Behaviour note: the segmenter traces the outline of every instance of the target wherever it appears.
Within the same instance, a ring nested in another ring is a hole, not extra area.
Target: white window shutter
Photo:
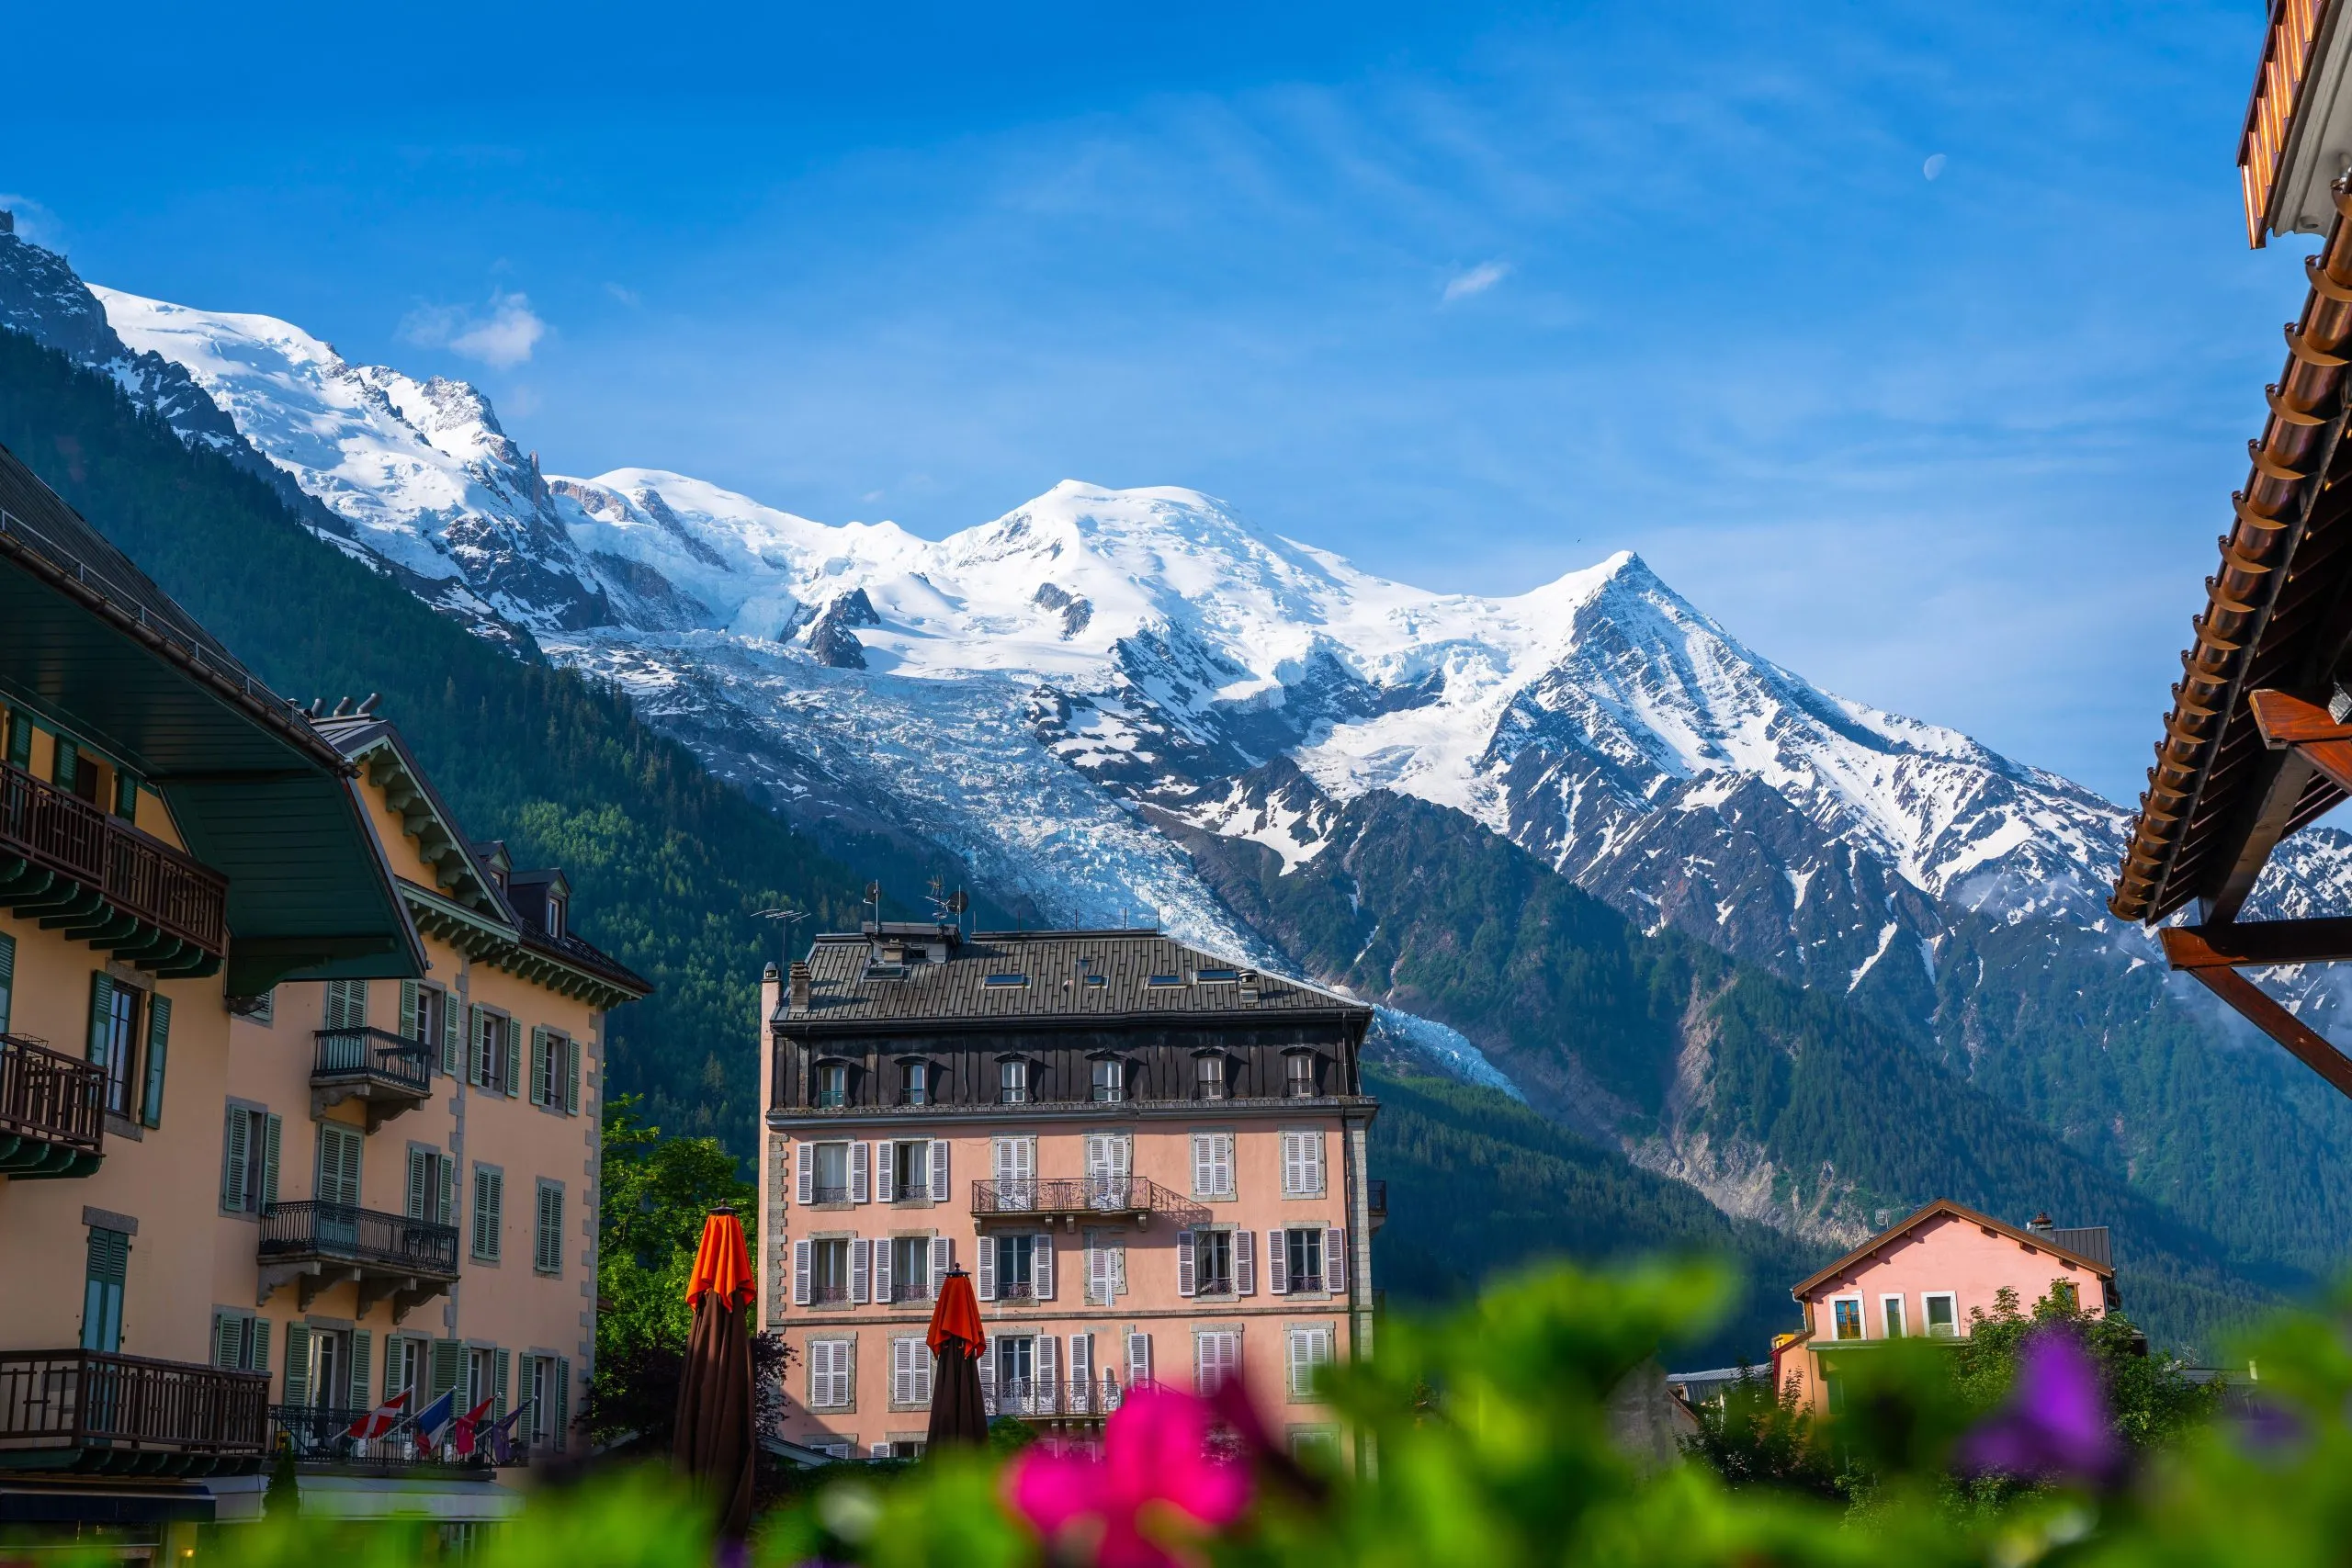
[[[983,1234],[978,1240],[977,1252],[976,1293],[980,1301],[996,1300],[996,1237]],[[992,1337],[988,1343],[992,1348],[995,1342]]]
[[[1110,1250],[1106,1239],[1098,1232],[1089,1232],[1086,1238],[1086,1300],[1090,1305],[1108,1305],[1113,1298],[1110,1265]]]
[[[1023,1180],[1034,1180],[1036,1175],[1036,1139],[1033,1136],[1024,1136],[1014,1140],[1016,1167],[1016,1176]]]
[[[1035,1413],[1042,1415],[1056,1414],[1059,1408],[1056,1403],[1059,1339],[1052,1335],[1038,1335],[1034,1341],[1035,1363]]]
[[[1246,1296],[1256,1294],[1255,1269],[1255,1252],[1256,1232],[1249,1230],[1237,1230],[1234,1235],[1234,1263],[1236,1293]]]
[[[1181,1297],[1193,1297],[1195,1293],[1195,1234],[1189,1229],[1177,1233],[1178,1292]]]
[[[1093,1407],[1093,1372],[1091,1333],[1076,1333],[1069,1336],[1069,1388],[1068,1408],[1071,1414],[1088,1414]]]
[[[869,1201],[869,1145],[862,1140],[850,1144],[851,1168],[851,1199],[854,1203],[865,1203]]]
[[[894,1201],[895,1148],[890,1143],[877,1141],[873,1145],[874,1176],[876,1201],[887,1203]]]
[[[873,1292],[876,1303],[887,1304],[893,1300],[893,1253],[895,1245],[891,1238],[885,1236],[874,1241],[873,1268]]]
[[[1196,1333],[1194,1338],[1195,1365],[1194,1370],[1194,1393],[1204,1397],[1212,1394],[1216,1388],[1217,1342],[1218,1336],[1213,1333]]]
[[[1229,1134],[1217,1134],[1211,1138],[1214,1156],[1214,1185],[1211,1190],[1218,1197],[1230,1197],[1234,1195],[1233,1135]]]
[[[1347,1276],[1346,1258],[1346,1232],[1340,1227],[1330,1227],[1326,1232],[1324,1263],[1326,1290],[1334,1293],[1345,1292]]]
[[[1130,1387],[1150,1382],[1152,1376],[1151,1341],[1148,1332],[1136,1331],[1126,1334],[1126,1348],[1127,1380]]]
[[[1325,1191],[1324,1134],[1319,1130],[1303,1134],[1306,1184],[1306,1190],[1309,1195],[1321,1196]]]
[[[944,1138],[931,1141],[929,1161],[930,1198],[933,1202],[944,1203],[950,1201],[949,1179],[949,1142]]]
[[[1299,1175],[1301,1134],[1291,1131],[1284,1131],[1280,1134],[1282,1191],[1284,1196],[1297,1196],[1302,1190]]]
[[[925,1298],[935,1301],[944,1285],[944,1280],[953,1265],[952,1238],[943,1235],[935,1235],[930,1243],[930,1274]]]
[[[928,1406],[933,1395],[933,1363],[925,1338],[916,1337],[910,1340],[914,1371],[913,1384],[913,1402]]]
[[[869,1282],[871,1242],[864,1238],[853,1237],[850,1243],[850,1300],[853,1304],[863,1304],[866,1302]]]
[[[806,1306],[809,1304],[811,1297],[811,1242],[805,1238],[793,1242],[793,1280],[792,1301],[794,1305]]]
[[[1277,1229],[1268,1232],[1268,1287],[1270,1294],[1278,1295],[1286,1294],[1288,1291],[1287,1230]]]
[[[1054,1296],[1054,1243],[1050,1234],[1040,1233],[1035,1239],[1033,1254],[1033,1279],[1035,1295],[1038,1300],[1052,1300]]]
[[[1000,1413],[1001,1405],[997,1396],[996,1365],[997,1361],[998,1337],[991,1334],[987,1340],[979,1360],[979,1372],[983,1395],[984,1413],[992,1416]],[[981,1253],[984,1258],[989,1249],[983,1242]],[[989,1299],[984,1292],[982,1299]]]
[[[1305,1394],[1308,1390],[1310,1362],[1308,1354],[1309,1337],[1307,1330],[1293,1329],[1285,1337],[1286,1385],[1288,1393],[1295,1396]]]
[[[991,1141],[992,1180],[1004,1181],[1013,1179],[1013,1147],[1015,1139],[1001,1137]]]
[[[1197,1134],[1193,1136],[1193,1185],[1195,1193],[1204,1196],[1213,1195],[1214,1190],[1215,1168],[1213,1151],[1214,1135]]]
[[[894,1404],[903,1404],[912,1403],[912,1358],[909,1353],[913,1341],[901,1337],[891,1341],[891,1399]]]

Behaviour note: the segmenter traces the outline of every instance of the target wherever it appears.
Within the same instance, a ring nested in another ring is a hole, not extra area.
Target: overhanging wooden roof
[[[2352,192],[2341,179],[2332,188],[2337,212],[2321,254],[2306,262],[2310,286],[2301,316],[2284,329],[2288,352],[2279,381],[2266,389],[2271,413],[2250,450],[2252,464],[2245,489],[2233,495],[2234,525],[2219,541],[2219,562],[2188,649],[2109,907],[2120,919],[2154,923],[2196,901],[2208,926],[2233,922],[2278,841],[2341,803],[2348,790],[2305,747],[2266,735],[2250,700],[2256,692],[2275,691],[2309,709],[2329,709],[2337,723],[2352,716],[2352,487],[2342,484],[2352,465],[2344,443],[2346,369],[2352,344]]]
[[[1808,1294],[1872,1258],[1874,1255],[1933,1220],[1947,1219],[1977,1225],[1987,1234],[2003,1235],[2029,1252],[2044,1252],[2104,1279],[2113,1279],[2115,1271],[2110,1259],[2098,1258],[2058,1242],[2052,1234],[2022,1229],[1946,1199],[1931,1201],[1889,1229],[1880,1233],[1792,1288],[1792,1297],[1802,1302]],[[2086,1235],[2096,1226],[2070,1234]]]

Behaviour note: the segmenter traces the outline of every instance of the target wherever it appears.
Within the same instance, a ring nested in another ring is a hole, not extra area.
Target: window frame
[[[1098,1055],[1089,1059],[1090,1102],[1100,1104],[1125,1102],[1128,1099],[1127,1062],[1118,1055]]]
[[[998,1104],[1025,1104],[1034,1102],[1035,1086],[1029,1070],[1030,1065],[1025,1058],[1015,1056],[999,1057],[998,1066]]]
[[[1928,1338],[1958,1338],[1966,1337],[1962,1331],[1956,1290],[1920,1291],[1922,1308],[1921,1337]],[[1945,1331],[1938,1333],[1930,1303],[1939,1300],[1949,1304],[1951,1320]]]
[[[1194,1053],[1193,1098],[1197,1100],[1212,1103],[1222,1102],[1229,1098],[1230,1090],[1227,1056],[1223,1052],[1204,1051]]]
[[[1285,1068],[1283,1099],[1319,1099],[1318,1053],[1306,1047],[1290,1047],[1283,1052]]]
[[[1860,1292],[1823,1297],[1823,1304],[1829,1315],[1826,1341],[1833,1344],[1849,1343],[1868,1339],[1869,1336],[1864,1296]],[[1839,1306],[1851,1305],[1855,1332],[1849,1336],[1840,1333]]]
[[[1889,1339],[1910,1337],[1906,1296],[1899,1292],[1883,1292],[1878,1298],[1881,1310],[1881,1337]],[[1890,1304],[1894,1310],[1891,1318],[1888,1311]]]
[[[822,1059],[813,1064],[810,1101],[812,1108],[821,1110],[845,1110],[850,1104],[850,1064],[842,1060]]]

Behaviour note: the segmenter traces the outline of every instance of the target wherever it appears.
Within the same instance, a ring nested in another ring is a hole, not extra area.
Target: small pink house
[[[1837,1358],[1895,1337],[1964,1337],[1973,1311],[1993,1312],[1997,1291],[2008,1287],[2026,1311],[2054,1290],[2069,1291],[2085,1309],[2101,1314],[2120,1307],[2107,1227],[2058,1228],[2043,1215],[2022,1230],[1946,1200],[1938,1200],[1793,1287],[1792,1293],[1804,1311],[1804,1328],[1775,1341],[1771,1369],[1776,1388],[1794,1380],[1807,1406],[1826,1412],[1837,1404]]]

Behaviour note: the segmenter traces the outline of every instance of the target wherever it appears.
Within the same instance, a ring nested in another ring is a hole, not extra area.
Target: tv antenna
[[[794,927],[809,918],[808,912],[780,907],[755,911],[755,917],[779,922],[782,937],[782,969],[788,970],[791,963],[790,954]]]

